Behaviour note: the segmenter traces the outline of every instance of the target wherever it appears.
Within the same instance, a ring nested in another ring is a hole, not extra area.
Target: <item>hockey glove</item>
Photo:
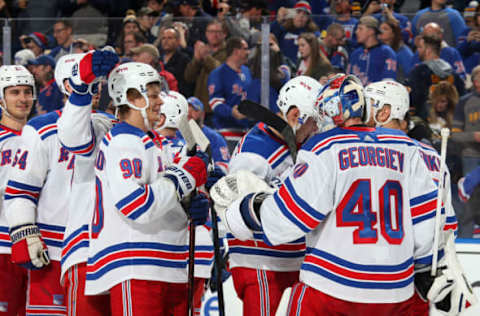
[[[47,248],[41,236],[38,226],[31,224],[27,224],[11,228],[10,237],[12,241],[11,258],[12,262],[20,265],[28,269],[39,269],[49,264],[50,260],[48,254]]]
[[[205,188],[209,191],[211,188],[218,180],[226,175],[222,169],[219,167],[217,166],[216,165],[212,171],[208,173],[208,177],[205,186]]]
[[[225,252],[224,248],[220,249],[221,254],[220,265],[220,269],[218,269],[217,264],[218,263],[214,262],[214,266],[212,267],[210,280],[209,281],[209,287],[212,293],[214,293],[218,291],[217,276],[217,270],[220,270],[221,277],[221,281],[222,283],[226,281],[231,275],[231,272],[227,269],[227,265],[229,254]]]
[[[206,168],[208,163],[208,156],[199,150],[193,157],[187,157],[181,158],[178,162],[167,167],[164,176],[172,181],[176,188],[179,200],[181,200],[196,188],[206,183],[207,177],[207,172]]]
[[[115,66],[118,63],[119,59],[117,54],[113,52],[109,51],[94,51],[86,54],[82,59],[79,64],[79,70],[80,80],[85,83],[88,84],[92,83],[95,79],[102,76],[106,76]]]
[[[205,193],[200,192],[191,198],[190,205],[188,209],[188,215],[191,219],[193,224],[196,226],[205,224],[207,220],[209,213],[210,202]]]

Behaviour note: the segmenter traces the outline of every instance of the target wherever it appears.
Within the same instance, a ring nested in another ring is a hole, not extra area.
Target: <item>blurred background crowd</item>
[[[251,124],[236,108],[242,98],[265,103],[273,111],[278,112],[276,101],[280,87],[291,78],[300,75],[310,76],[322,82],[335,73],[353,73],[365,84],[392,77],[410,89],[410,135],[438,147],[441,127],[449,127],[451,131],[447,160],[452,179],[454,204],[459,222],[459,237],[480,237],[480,196],[478,191],[467,204],[461,203],[456,194],[456,181],[480,164],[480,9],[477,1],[457,0],[309,0],[49,0],[0,0],[0,19],[3,63],[23,64],[35,75],[39,96],[32,116],[63,108],[64,101],[53,77],[56,61],[65,54],[78,53],[108,46],[120,55],[122,62],[133,61],[148,63],[158,70],[170,89],[178,91],[186,97],[196,96],[194,107],[205,119],[205,123],[219,131],[226,139],[231,149]],[[104,87],[99,108],[111,111],[108,90]],[[268,43],[268,49],[262,49],[262,43]]]

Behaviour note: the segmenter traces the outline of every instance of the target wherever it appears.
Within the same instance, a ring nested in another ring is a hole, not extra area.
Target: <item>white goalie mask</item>
[[[161,107],[161,114],[165,115],[165,123],[157,128],[178,128],[178,123],[181,117],[188,114],[188,103],[185,97],[181,94],[175,91],[169,91],[168,93],[162,94],[163,103]]]
[[[145,127],[148,129],[152,128],[148,120],[146,111],[150,105],[147,93],[147,85],[151,83],[157,83],[161,84],[162,82],[158,73],[153,67],[145,63],[133,62],[129,62],[116,66],[111,72],[108,79],[108,92],[113,101],[113,106],[117,108],[122,105],[128,105],[131,109],[139,110],[144,120]],[[143,108],[139,108],[128,101],[127,92],[130,89],[136,89],[146,101],[146,106]]]
[[[318,92],[322,89],[322,85],[316,80],[307,76],[298,76],[288,81],[280,90],[277,102],[278,107],[282,113],[284,119],[287,120],[287,112],[293,107],[297,107],[300,113],[297,124],[293,128],[295,132],[304,124],[309,117],[313,117],[318,122],[318,112],[315,106]]]
[[[393,80],[385,80],[383,81],[375,82],[368,85],[365,90],[365,95],[367,102],[367,115],[366,122],[370,120],[370,115],[372,115],[375,122],[378,126],[386,124],[393,119],[403,120],[409,109],[409,93],[405,86]],[[378,122],[376,117],[379,110],[381,110],[386,104],[390,105],[390,117],[384,122]]]
[[[36,98],[36,91],[34,77],[24,66],[20,65],[5,65],[0,67],[0,101],[1,99],[0,105],[4,113],[9,116],[12,117],[7,109],[6,103],[3,101],[5,96],[4,93],[6,88],[15,86],[24,85],[32,87],[32,96],[34,101]]]

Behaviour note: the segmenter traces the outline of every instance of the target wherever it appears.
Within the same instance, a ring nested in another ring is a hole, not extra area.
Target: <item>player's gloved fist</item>
[[[96,81],[90,84],[88,84],[82,83],[78,84],[71,78],[69,78],[69,84],[73,91],[69,99],[69,101],[73,104],[77,105],[81,105],[82,101],[79,101],[82,99],[78,97],[81,96],[89,96],[90,104],[91,100],[91,96],[97,94],[98,92],[98,87],[99,81]]]
[[[458,182],[457,187],[458,185],[458,195],[460,199],[464,202],[466,202],[470,199],[470,195],[467,191],[467,187],[465,185],[465,177],[462,177]]]
[[[192,221],[195,226],[200,225],[204,225],[207,220],[209,212],[210,202],[205,193],[201,192],[193,196],[190,203],[190,207],[188,209],[188,214]]]
[[[207,172],[206,168],[208,159],[206,154],[199,151],[192,157],[183,157],[177,162],[167,167],[165,171],[164,177],[169,178],[174,184],[180,201],[185,196],[192,192],[195,188],[205,184],[207,179]]]
[[[218,180],[226,175],[222,169],[221,167],[215,166],[213,170],[208,173],[208,177],[206,182],[205,187],[207,190],[211,190],[210,189]]]
[[[18,226],[11,229],[10,236],[12,243],[12,251],[11,258],[12,262],[21,265],[26,268],[31,269],[39,269],[49,264],[50,262],[46,245],[42,239],[38,226],[31,224],[27,224]]]
[[[118,63],[119,59],[117,54],[113,52],[105,50],[106,51],[99,51],[98,50],[91,52],[87,53],[80,61],[79,66],[79,72],[80,80],[84,83],[88,84],[92,83],[95,79],[102,76],[106,76],[115,66]]]

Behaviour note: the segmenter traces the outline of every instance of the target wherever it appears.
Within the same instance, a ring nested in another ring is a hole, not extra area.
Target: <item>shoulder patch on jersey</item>
[[[301,176],[305,173],[309,166],[307,163],[300,163],[302,164],[297,164],[294,169],[293,176],[295,179],[300,177]]]

